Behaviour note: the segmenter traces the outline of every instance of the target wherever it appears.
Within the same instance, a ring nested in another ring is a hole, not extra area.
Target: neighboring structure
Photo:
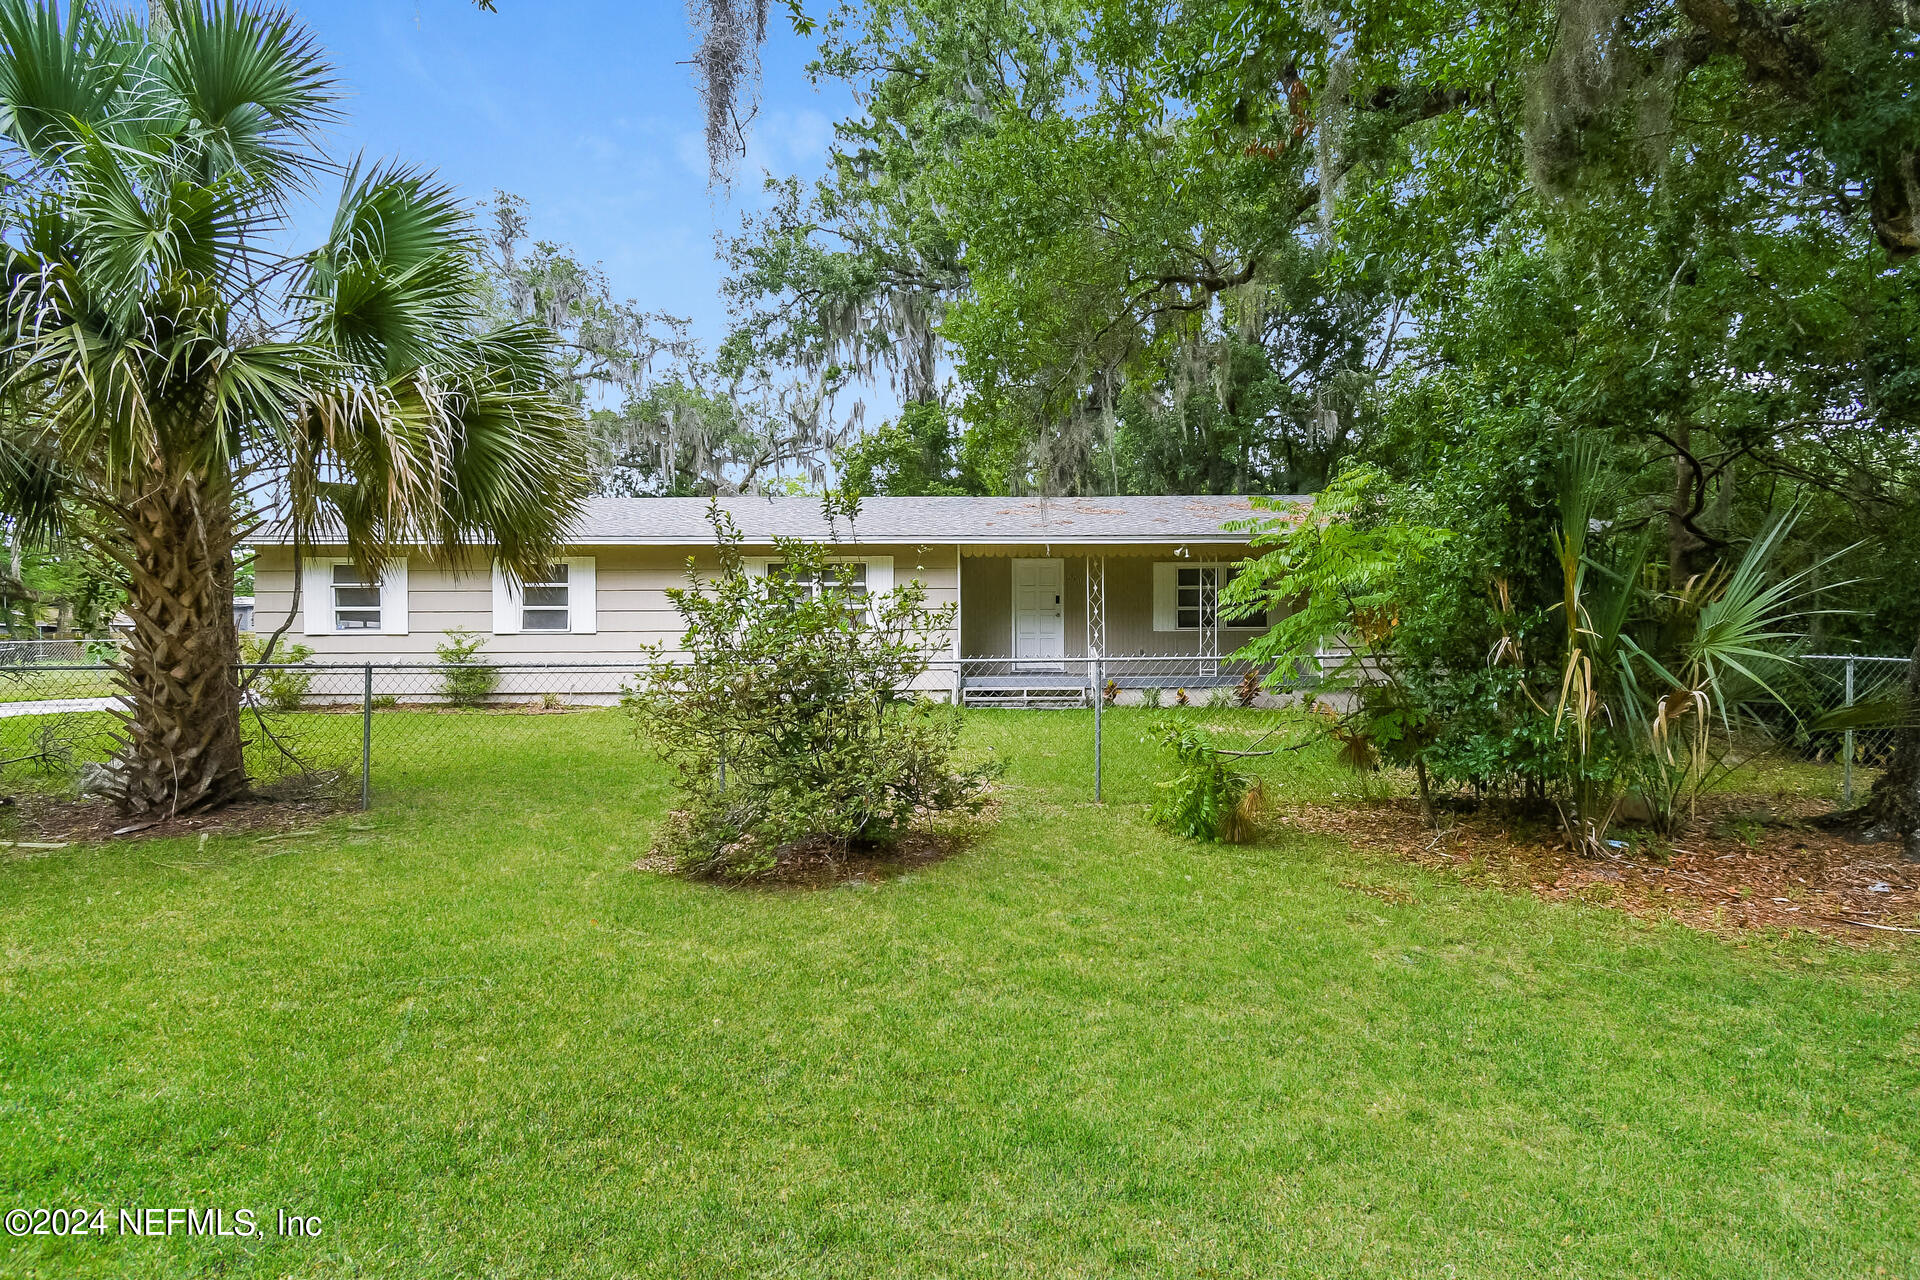
[[[826,522],[817,498],[739,497],[719,500],[743,536],[750,568],[760,572],[777,559],[776,536],[831,545],[834,559],[859,565],[868,591],[878,593],[909,577],[922,582],[933,605],[956,604],[956,624],[939,649],[944,688],[958,665],[968,700],[1044,701],[1048,689],[1078,697],[1087,680],[1084,656],[1108,658],[1107,673],[1124,687],[1202,688],[1237,681],[1239,673],[1220,660],[1264,628],[1267,620],[1224,617],[1214,601],[1247,553],[1248,533],[1227,527],[1254,515],[1247,498],[1159,496],[1104,498],[870,498],[855,521]],[[676,646],[682,627],[665,591],[685,584],[689,560],[703,572],[717,564],[707,498],[599,499],[590,500],[575,526],[568,555],[539,581],[516,586],[482,557],[462,566],[421,554],[395,559],[375,582],[364,581],[341,547],[317,547],[300,565],[301,599],[290,632],[315,651],[315,662],[428,661],[450,628],[489,633],[488,655],[500,661],[621,662],[638,659],[641,645]],[[255,629],[264,635],[282,626],[294,604],[294,550],[268,533],[257,539]]]
[[[244,634],[254,630],[255,597],[250,596],[235,596],[233,603],[233,614],[236,631]]]

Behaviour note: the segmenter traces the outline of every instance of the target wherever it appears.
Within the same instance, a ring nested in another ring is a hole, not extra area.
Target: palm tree
[[[1783,703],[1770,683],[1796,664],[1790,652],[1822,571],[1846,551],[1782,576],[1772,566],[1800,516],[1792,507],[1770,520],[1737,561],[1714,567],[1664,591],[1648,584],[1651,525],[1625,553],[1609,560],[1588,553],[1608,475],[1600,442],[1585,435],[1573,439],[1558,468],[1560,518],[1551,543],[1562,577],[1566,653],[1552,722],[1565,747],[1559,806],[1564,830],[1576,850],[1591,857],[1608,854],[1608,831],[1630,789],[1638,792],[1655,827],[1670,833],[1692,820],[1699,795],[1729,764],[1736,723],[1761,727],[1755,710]]]
[[[341,94],[322,50],[288,12],[225,0],[156,0],[147,23],[84,0],[0,0],[0,126],[7,168],[0,178],[0,505],[29,535],[88,530],[129,575],[133,633],[119,672],[125,706],[115,785],[125,811],[149,815],[216,806],[246,791],[232,613],[233,551],[265,508],[288,521],[296,542],[342,539],[369,572],[402,545],[423,545],[456,555],[487,540],[511,572],[527,572],[550,560],[587,485],[581,424],[550,376],[550,334],[532,325],[489,326],[479,270],[479,238],[453,192],[427,174],[394,164],[332,163],[320,146]],[[341,194],[325,243],[305,254],[275,251],[290,200],[336,180]]]

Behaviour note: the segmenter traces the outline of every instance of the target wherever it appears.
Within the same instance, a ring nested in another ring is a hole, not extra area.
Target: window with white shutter
[[[1154,564],[1154,631],[1201,630],[1214,625],[1217,611],[1217,626],[1229,629],[1263,629],[1268,625],[1265,611],[1244,606],[1235,609],[1220,602],[1220,596],[1240,572],[1238,566],[1218,563],[1171,562]]]
[[[302,596],[306,635],[359,634],[395,635],[408,633],[407,561],[397,556],[370,575],[346,558],[320,558],[308,560],[303,567]]]
[[[495,634],[547,633],[593,634],[597,629],[595,557],[569,557],[539,570],[523,582],[514,582],[496,562],[493,568],[493,630]]]

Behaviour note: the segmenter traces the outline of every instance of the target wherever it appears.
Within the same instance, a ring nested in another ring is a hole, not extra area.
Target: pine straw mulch
[[[1920,865],[1902,861],[1898,843],[1862,844],[1811,824],[1830,807],[1816,799],[1789,796],[1722,796],[1704,800],[1690,832],[1668,840],[1625,827],[1612,833],[1624,846],[1603,860],[1573,854],[1554,823],[1492,808],[1439,814],[1438,830],[1425,826],[1412,800],[1357,801],[1349,807],[1297,804],[1274,815],[1279,825],[1340,836],[1352,845],[1556,901],[1576,900],[1615,907],[1641,918],[1669,919],[1725,936],[1761,929],[1805,929],[1853,941],[1900,939],[1920,935]]]

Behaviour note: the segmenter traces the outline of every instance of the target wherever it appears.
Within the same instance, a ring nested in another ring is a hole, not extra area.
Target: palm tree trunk
[[[246,793],[236,673],[237,639],[232,610],[234,526],[230,492],[224,482],[187,479],[155,486],[129,498],[124,507],[130,582],[128,611],[134,626],[119,675],[127,700],[116,764],[118,798],[125,813],[150,817],[217,807]]]
[[[1870,836],[1902,839],[1904,859],[1920,863],[1920,724],[1915,721],[1920,718],[1920,639],[1916,640],[1913,657],[1909,664],[1905,692],[1905,708],[1894,756],[1858,813],[1865,819],[1863,826]]]

